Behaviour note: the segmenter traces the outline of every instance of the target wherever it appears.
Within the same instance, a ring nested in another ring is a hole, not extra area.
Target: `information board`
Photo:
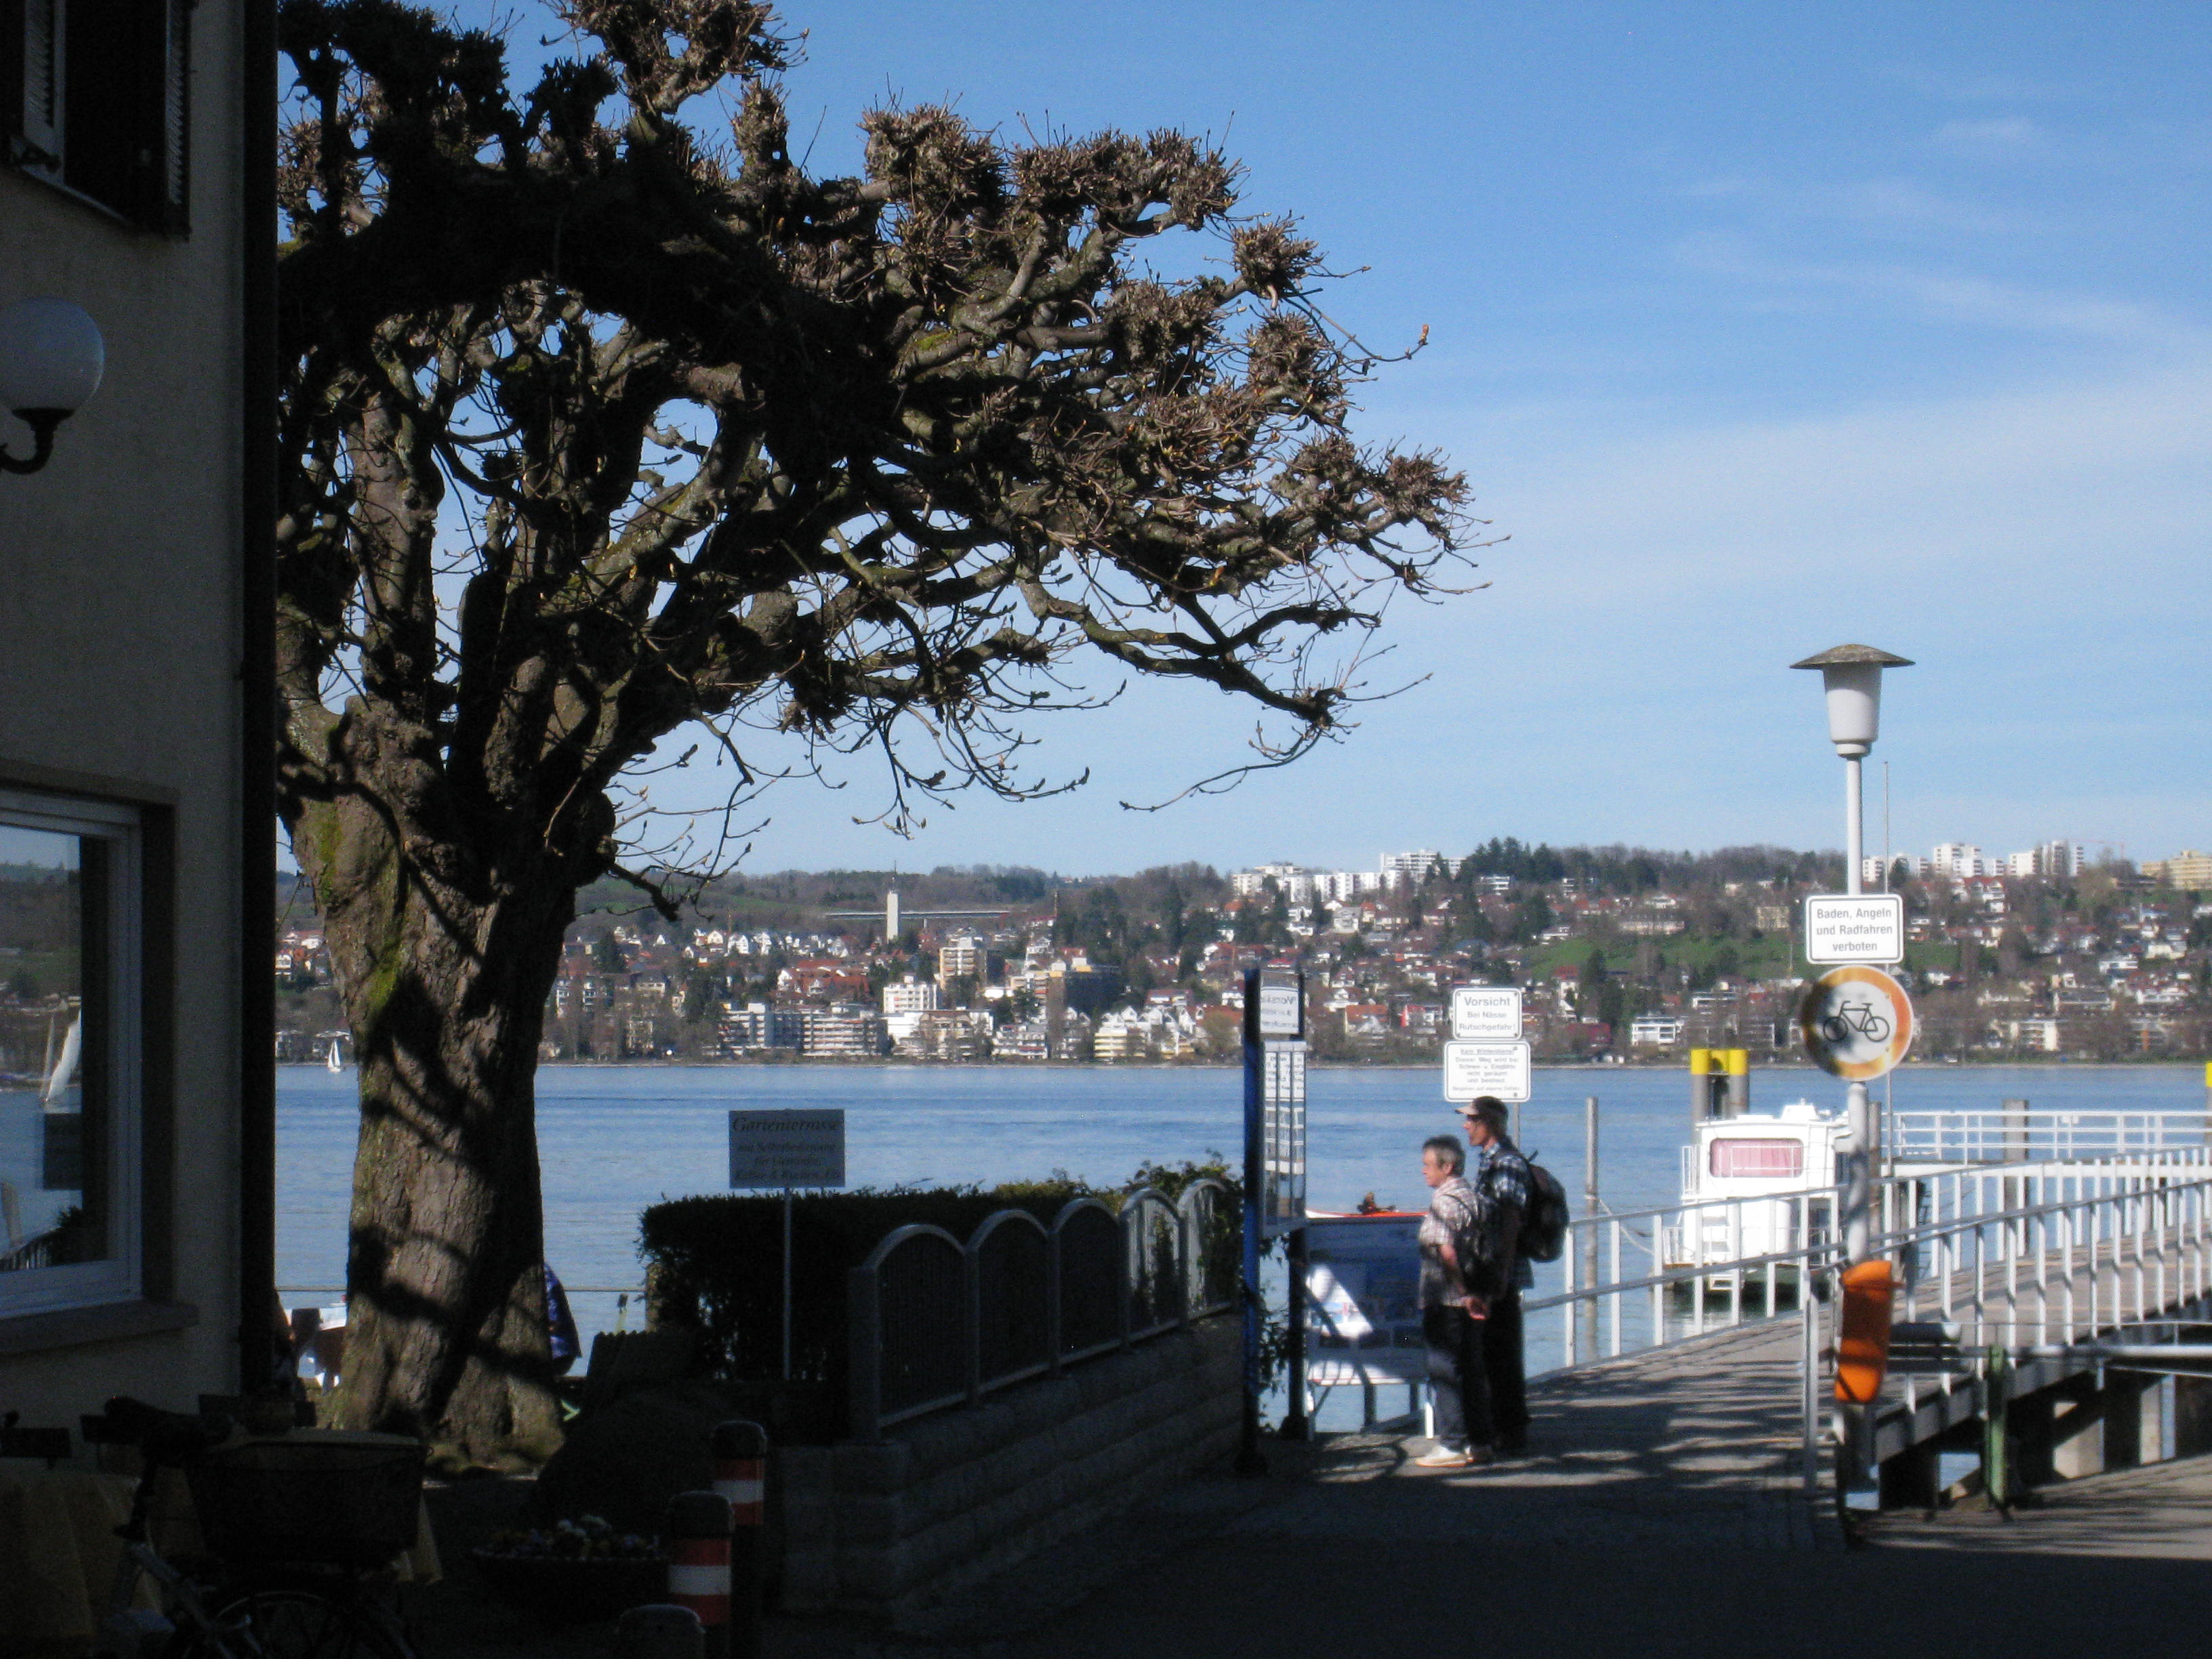
[[[1804,901],[1804,953],[1807,962],[1816,964],[1896,963],[1904,960],[1905,932],[1902,896],[1897,894],[1813,895]]]
[[[729,1111],[729,1185],[733,1188],[841,1188],[846,1184],[845,1116],[843,1108],[775,1110],[746,1109]]]
[[[1443,1044],[1443,1098],[1455,1102],[1468,1102],[1488,1095],[1507,1103],[1524,1103],[1531,1097],[1531,1046],[1525,1041],[1476,1042],[1454,1040]]]
[[[1308,1383],[1317,1388],[1384,1382],[1415,1382],[1425,1380],[1427,1358],[1419,1306],[1419,1216],[1394,1216],[1316,1218],[1307,1222]]]
[[[1522,991],[1517,987],[1460,988],[1452,993],[1451,1011],[1452,1037],[1461,1040],[1487,1042],[1518,1041],[1523,1034]]]
[[[1258,1029],[1261,1037],[1297,1037],[1302,1035],[1302,996],[1300,984],[1262,981],[1259,988]]]
[[[1263,1235],[1275,1237],[1306,1225],[1306,1043],[1297,1041],[1269,1041],[1264,1043],[1261,1062],[1261,1138],[1262,1162],[1260,1218]]]

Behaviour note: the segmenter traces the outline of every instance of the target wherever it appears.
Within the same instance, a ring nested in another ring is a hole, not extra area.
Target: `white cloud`
[[[1680,239],[1671,250],[1676,262],[1695,271],[1765,287],[1779,294],[1821,292],[1903,302],[1916,311],[1954,320],[2039,333],[2055,333],[2141,343],[2182,344],[2197,337],[2196,329],[2143,305],[2097,296],[2023,288],[1965,272],[1926,270],[1893,264],[1836,264],[1776,258],[1759,252],[1747,238],[1734,234],[1717,233]]]
[[[1527,436],[1554,465],[1528,467],[1510,492],[1490,490],[1501,527],[1548,550],[1506,589],[1534,579],[1535,596],[1566,602],[1540,573],[1555,557],[1570,556],[1577,575],[1659,593],[1679,585],[1684,574],[1763,586],[1790,582],[1795,562],[1814,558],[1886,583],[1944,574],[1945,580],[2015,582],[2025,569],[2052,562],[2073,570],[2093,547],[2107,570],[2127,565],[2130,552],[2212,540],[2212,351],[2172,364],[2093,381],[1990,396],[1876,407],[1808,420],[1747,422],[1571,448],[1558,428]],[[1495,452],[1513,422],[1509,416],[1461,453]],[[1973,605],[1972,595],[1929,594],[1929,604]]]
[[[2038,125],[2026,117],[2014,116],[1978,120],[1952,120],[1939,126],[1933,136],[1937,144],[1957,154],[1994,159],[2044,149],[2047,141]]]
[[[2053,95],[2053,88],[2017,77],[2001,75],[1948,72],[1918,64],[1886,66],[1880,73],[1886,78],[1930,96],[1954,102],[2020,101]]]

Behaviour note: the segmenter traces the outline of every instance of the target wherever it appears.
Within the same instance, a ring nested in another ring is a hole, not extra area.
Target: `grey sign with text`
[[[733,1188],[838,1188],[846,1185],[845,1114],[842,1108],[778,1110],[732,1110],[729,1112],[730,1186]]]

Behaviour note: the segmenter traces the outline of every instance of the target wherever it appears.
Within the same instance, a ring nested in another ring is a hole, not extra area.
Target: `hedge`
[[[964,1242],[984,1218],[1002,1208],[1024,1210],[1048,1226],[1067,1201],[1093,1196],[1117,1207],[1123,1192],[1149,1184],[1173,1197],[1200,1176],[1234,1182],[1216,1153],[1206,1161],[1141,1165],[1127,1186],[1100,1189],[1058,1170],[1046,1179],[1000,1184],[804,1192],[793,1205],[793,1376],[798,1380],[844,1386],[848,1275],[890,1231],[911,1223],[933,1224]],[[712,1375],[728,1382],[765,1382],[781,1377],[783,1196],[747,1193],[702,1195],[664,1201],[641,1212],[640,1255],[646,1263],[653,1320],[701,1330],[704,1360]]]

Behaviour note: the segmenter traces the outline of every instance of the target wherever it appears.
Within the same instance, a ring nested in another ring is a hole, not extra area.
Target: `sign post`
[[[1883,1300],[1878,1321],[1869,1303],[1857,1316],[1863,1324],[1878,1323],[1886,1334],[1888,1262],[1872,1259],[1875,1120],[1867,1082],[1890,1071],[1905,1057],[1913,1036],[1914,1018],[1910,999],[1897,981],[1878,967],[1856,964],[1832,968],[1808,988],[1798,1010],[1799,1033],[1810,1058],[1829,1074],[1846,1079],[1850,1140],[1840,1168],[1841,1207],[1847,1266],[1841,1279],[1845,1299],[1838,1313],[1838,1354],[1844,1352],[1843,1325],[1856,1295],[1863,1301],[1879,1280]],[[1839,1358],[1837,1386],[1847,1429],[1838,1480],[1838,1502],[1846,1510],[1879,1503],[1871,1486],[1871,1419],[1868,1405],[1845,1390],[1846,1368]]]
[[[1264,1238],[1288,1232],[1292,1255],[1302,1255],[1305,1205],[1304,988],[1303,973],[1249,969],[1243,975],[1244,1170],[1243,1308],[1243,1316],[1244,1400],[1237,1472],[1248,1475],[1265,1474],[1266,1464],[1260,1443],[1261,1358],[1264,1310],[1260,1260]],[[1291,1400],[1285,1429],[1304,1430],[1303,1314],[1293,1297]]]
[[[846,1183],[845,1115],[842,1108],[787,1110],[732,1110],[729,1112],[729,1186],[733,1189],[782,1189],[781,1376],[790,1381],[793,1358],[793,1221],[795,1188],[842,1188]]]

